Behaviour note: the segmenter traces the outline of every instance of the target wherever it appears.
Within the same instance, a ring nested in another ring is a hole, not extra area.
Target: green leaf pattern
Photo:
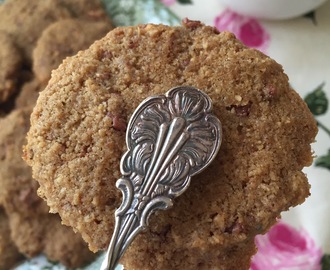
[[[310,110],[316,118],[316,116],[318,116],[326,114],[328,110],[329,104],[329,103],[328,99],[324,90],[325,83],[322,83],[315,89],[305,97],[305,101]],[[325,168],[329,170],[330,170],[330,149],[329,149],[327,154],[322,156],[318,157],[315,162],[315,166]],[[318,123],[319,130],[323,130],[330,138],[330,129],[321,122],[317,120],[317,125]]]
[[[315,166],[326,168],[329,170],[330,170],[330,149],[329,149],[327,154],[323,156],[320,156],[315,162]]]
[[[177,3],[184,4],[192,4],[194,3],[190,0],[176,0],[179,2]]]
[[[330,254],[325,254],[322,258],[321,263],[322,267],[322,270],[330,270]]]
[[[310,93],[305,97],[305,101],[307,104],[312,113],[316,116],[322,115],[326,113],[328,108],[328,101],[325,93],[323,89],[325,84],[326,83],[322,83],[321,85],[317,87],[314,91]]]

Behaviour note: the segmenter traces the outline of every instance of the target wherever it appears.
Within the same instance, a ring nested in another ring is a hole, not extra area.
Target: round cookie
[[[4,31],[0,31],[0,103],[7,101],[10,96],[17,90],[16,88],[18,80],[19,74],[21,68],[22,60],[20,52],[14,43],[12,38]]]
[[[67,19],[65,20],[61,20],[51,25],[46,29],[44,31],[38,41],[36,47],[33,52],[33,70],[39,81],[47,83],[53,69],[57,68],[64,58],[75,54],[80,50],[87,49],[95,40],[99,39],[113,28],[108,20],[98,21],[88,21],[76,19]]]
[[[9,219],[11,231],[11,236],[14,242],[21,252],[28,257],[33,257],[41,253],[45,254],[49,260],[59,262],[71,269],[74,268],[83,266],[92,261],[96,256],[89,250],[79,234],[75,234],[72,229],[61,224],[61,218],[57,215],[51,214],[39,215],[35,217],[22,216],[21,214],[14,213],[11,214]]]
[[[0,120],[0,187],[0,200],[8,216],[12,239],[20,252],[29,257],[44,253],[53,260],[61,262],[69,267],[79,267],[92,260],[95,255],[89,251],[86,244],[82,239],[80,235],[73,232],[72,228],[61,225],[61,218],[57,215],[49,214],[49,209],[46,204],[37,194],[38,183],[32,179],[31,170],[21,158],[22,152],[22,146],[25,142],[26,133],[29,128],[29,119],[32,109],[30,106],[23,109],[18,109],[13,111],[7,116]]]
[[[106,13],[102,4],[101,0],[59,0],[62,4],[63,5],[72,13],[73,17],[78,17],[82,19],[93,20],[109,20],[109,19]]]
[[[24,257],[19,253],[10,236],[10,231],[8,219],[6,215],[4,210],[0,207],[0,269],[12,269],[12,267]]]
[[[15,110],[3,119],[0,119],[0,126],[2,127],[0,131],[0,148],[1,152],[0,157],[0,180],[1,184],[0,195],[0,199],[9,216],[13,212],[18,212],[23,215],[28,215],[29,217],[31,211],[33,215],[44,214],[48,213],[48,208],[41,199],[37,196],[36,191],[39,186],[37,182],[32,179],[31,168],[25,164],[21,157],[21,150],[22,146],[25,142],[25,135],[30,127],[29,117],[33,107],[28,108]]]
[[[13,38],[15,43],[22,52],[23,57],[27,64],[30,64],[32,59],[32,51],[40,35],[45,28],[52,23],[60,19],[67,18],[72,16],[68,9],[61,5],[59,1],[55,1],[47,0],[43,1],[37,0],[6,0],[0,7],[0,30],[9,33]]]
[[[22,87],[19,94],[18,95],[15,100],[15,108],[22,108],[26,106],[34,106],[36,102],[39,95],[39,92],[45,88],[45,84],[41,83],[38,79],[35,78],[30,81],[26,82]]]
[[[281,66],[260,52],[246,47],[230,33],[217,31],[198,22],[185,20],[182,27],[172,27],[161,25],[144,25],[114,29],[103,39],[94,43],[89,49],[69,58],[53,73],[48,85],[40,95],[31,117],[31,126],[24,152],[24,158],[32,168],[34,177],[40,184],[39,193],[47,202],[52,212],[58,212],[64,223],[71,226],[80,232],[93,250],[105,249],[109,243],[113,229],[115,208],[121,204],[121,196],[114,183],[120,176],[119,165],[121,157],[125,150],[125,134],[126,124],[136,107],[146,97],[164,93],[174,86],[189,85],[205,91],[213,101],[214,112],[223,124],[223,142],[219,153],[208,169],[193,178],[189,189],[176,200],[172,209],[158,212],[151,217],[150,226],[146,233],[138,236],[129,248],[122,261],[126,269],[248,269],[251,255],[255,253],[254,236],[267,231],[276,221],[281,212],[303,202],[309,194],[309,185],[306,177],[301,170],[312,162],[311,145],[317,132],[316,124],[305,103],[290,86]]]

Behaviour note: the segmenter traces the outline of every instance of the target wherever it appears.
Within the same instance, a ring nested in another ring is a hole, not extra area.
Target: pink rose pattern
[[[266,30],[264,28],[259,22],[259,21],[253,18],[241,15],[230,10],[226,8],[226,10],[216,17],[214,22],[216,27],[219,31],[224,31],[226,30],[231,32],[247,46],[253,48],[255,48],[265,53],[269,45],[270,37]]]
[[[305,230],[298,231],[298,230],[282,222],[279,222],[271,228],[269,232],[264,235],[260,235],[255,238],[255,242],[258,248],[257,254],[253,257],[250,270],[321,270],[321,264],[322,252],[320,248],[316,246],[315,242],[313,240]]]
[[[169,6],[173,5],[176,1],[177,0],[160,0],[164,5]]]

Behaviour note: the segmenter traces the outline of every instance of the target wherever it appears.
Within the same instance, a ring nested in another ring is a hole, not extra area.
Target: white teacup
[[[241,14],[250,16],[262,19],[287,19],[302,15],[307,13],[315,9],[319,6],[328,0],[219,0],[231,9],[236,12]]]

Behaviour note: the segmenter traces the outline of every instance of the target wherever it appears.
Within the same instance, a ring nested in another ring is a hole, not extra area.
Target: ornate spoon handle
[[[220,147],[222,135],[221,123],[211,112],[212,106],[210,98],[203,92],[193,87],[184,86],[171,89],[165,95],[148,98],[142,102],[131,117],[126,134],[126,141],[128,150],[121,159],[121,170],[122,176],[115,185],[122,191],[123,201],[119,209],[115,213],[115,229],[105,258],[100,270],[113,270],[129,245],[138,234],[148,226],[148,218],[156,209],[169,209],[173,204],[173,199],[183,193],[189,186],[191,177],[205,168],[215,157]]]

